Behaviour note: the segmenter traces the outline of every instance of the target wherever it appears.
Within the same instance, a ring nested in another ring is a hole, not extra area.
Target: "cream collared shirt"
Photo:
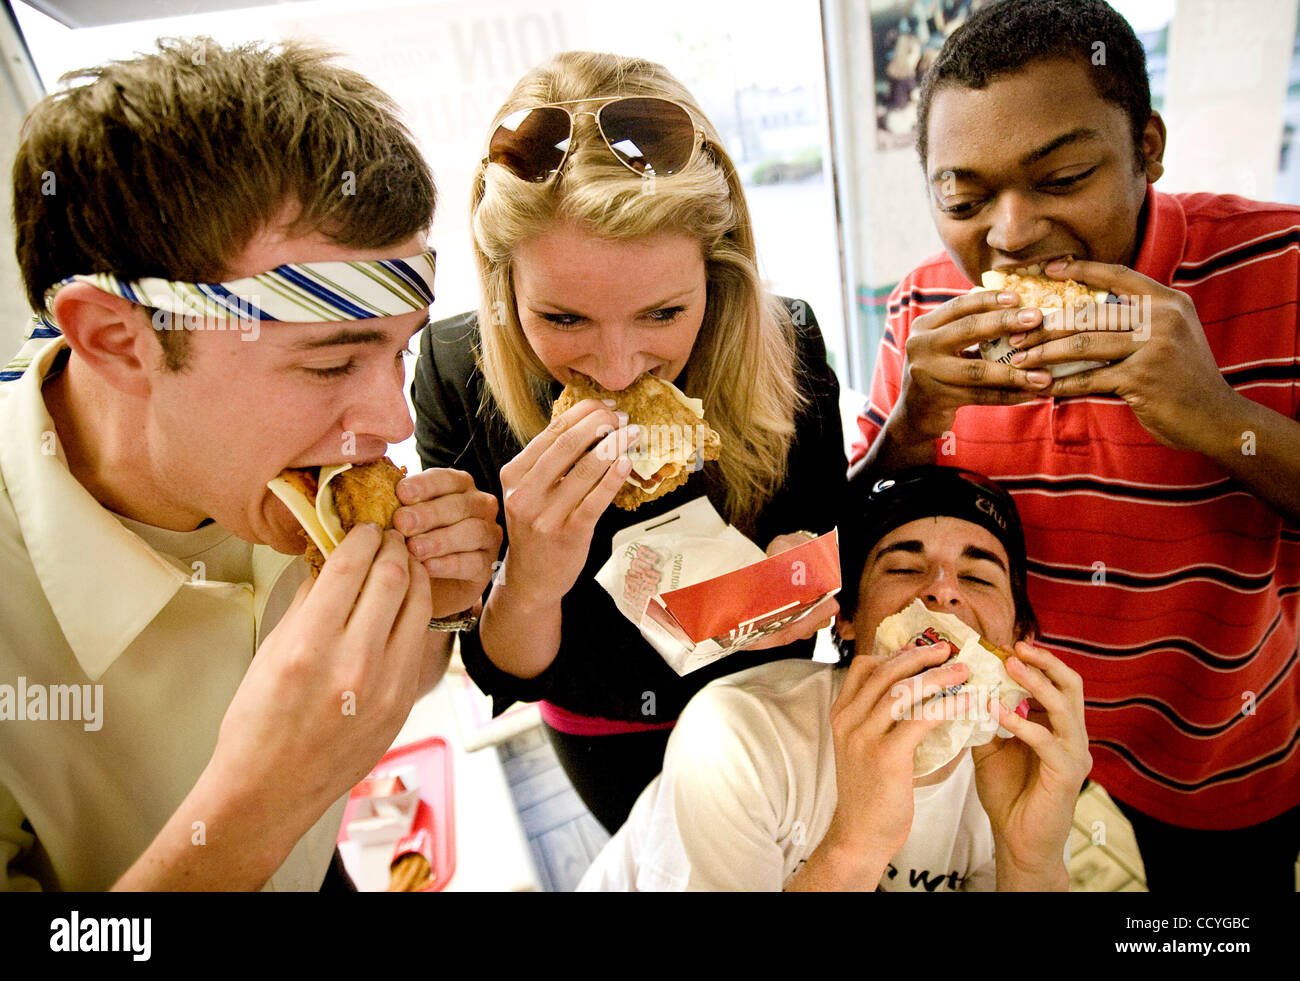
[[[251,546],[215,525],[182,534],[139,525],[107,511],[71,476],[40,389],[65,343],[58,337],[40,350],[21,379],[0,384],[0,889],[105,890],[141,855],[195,784],[214,751],[220,722],[262,639],[279,620],[306,571],[306,564],[262,546]],[[345,800],[341,799],[305,835],[266,885],[269,890],[318,889],[332,856]]]

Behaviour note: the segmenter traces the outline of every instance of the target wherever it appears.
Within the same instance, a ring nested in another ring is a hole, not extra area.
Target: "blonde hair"
[[[785,480],[795,415],[805,401],[798,388],[794,328],[784,304],[760,284],[750,217],[736,170],[723,149],[717,132],[684,87],[659,64],[607,54],[568,51],[527,73],[498,112],[490,132],[508,115],[530,106],[619,95],[661,97],[686,106],[705,135],[704,147],[681,173],[656,179],[652,186],[618,162],[602,141],[590,115],[575,120],[574,147],[561,173],[542,184],[524,181],[499,164],[480,167],[471,200],[473,246],[482,285],[480,362],[489,395],[519,441],[526,443],[548,424],[550,374],[529,345],[520,326],[513,286],[513,250],[560,222],[572,222],[600,237],[620,241],[662,233],[682,233],[699,240],[705,261],[708,297],[702,327],[677,386],[704,402],[706,420],[721,436],[720,480],[725,489],[726,519],[750,531],[759,512]]]

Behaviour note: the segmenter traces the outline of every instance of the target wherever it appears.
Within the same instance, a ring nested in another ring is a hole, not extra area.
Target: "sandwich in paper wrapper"
[[[1008,739],[1012,734],[1004,728],[995,726],[987,710],[987,698],[996,697],[1006,709],[1024,714],[1022,706],[1029,694],[1008,676],[998,649],[984,641],[977,632],[955,616],[930,611],[919,598],[906,608],[881,622],[874,639],[873,656],[887,657],[904,648],[947,641],[958,652],[944,664],[965,663],[970,671],[969,680],[932,698],[934,703],[945,694],[954,694],[972,687],[980,697],[970,712],[971,717],[945,720],[927,734],[914,753],[914,777],[924,776],[947,764],[965,748],[987,744],[997,735]]]
[[[704,496],[653,519],[624,529],[613,537],[611,557],[595,576],[620,610],[679,675],[687,674],[758,640],[803,617],[822,600],[838,592],[840,585],[837,531],[833,531],[771,557],[722,518]]]
[[[1090,287],[1072,280],[1053,280],[1043,275],[1043,265],[1037,264],[1009,273],[995,270],[985,271],[981,277],[981,285],[973,288],[971,292],[1006,290],[1019,294],[1021,307],[1031,306],[1041,309],[1043,326],[1049,329],[1063,325],[1066,308],[1087,297],[1097,304],[1107,303],[1110,297],[1109,291]],[[983,359],[1007,365],[1018,351],[1011,345],[1008,337],[1002,336],[981,343],[978,348]],[[1045,368],[1053,378],[1062,378],[1088,370],[1105,366],[1108,362],[1094,361],[1075,361],[1049,365]]]

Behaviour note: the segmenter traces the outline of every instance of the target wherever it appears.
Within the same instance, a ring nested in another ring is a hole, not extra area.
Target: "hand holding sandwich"
[[[891,858],[902,848],[911,830],[914,811],[913,758],[920,741],[944,719],[974,706],[969,693],[944,694],[942,704],[923,712],[921,703],[967,680],[969,669],[964,663],[944,664],[953,654],[953,648],[945,642],[902,650],[890,657],[857,656],[851,662],[830,713],[835,759],[837,805],[831,824],[821,843],[787,885],[790,891],[875,890]]]
[[[428,574],[409,554],[400,533],[363,523],[353,528],[335,548],[316,581],[303,582],[285,615],[259,648],[222,720],[214,753],[195,786],[148,849],[117,884],[119,889],[259,889],[324,811],[363,777],[391,744],[419,694],[433,634],[427,629],[431,606]],[[203,827],[206,841],[200,849],[192,839],[196,828]]]
[[[605,403],[588,398],[562,412],[500,471],[509,544],[504,564],[486,604],[479,634],[499,667],[520,677],[534,677],[552,663],[559,646],[561,621],[560,600],[573,586],[586,563],[595,525],[621,489],[632,466],[624,454],[637,433]]]
[[[393,524],[407,539],[407,547],[413,557],[423,565],[430,578],[433,617],[449,617],[467,609],[476,609],[490,581],[501,544],[502,532],[496,521],[498,507],[496,498],[489,493],[477,490],[471,475],[458,470],[433,468],[403,479],[396,486],[396,494],[402,505],[393,514]]]
[[[1235,394],[1218,367],[1191,299],[1184,293],[1161,284],[1127,267],[1081,260],[1061,260],[1048,266],[1044,272],[1055,281],[1071,277],[1107,290],[1120,300],[1097,310],[1085,306],[1066,323],[1042,325],[1014,338],[1011,346],[1020,350],[1012,364],[1026,371],[1042,370],[1058,363],[1083,358],[1105,365],[1079,374],[1056,379],[1043,394],[1055,397],[1115,393],[1126,400],[1145,429],[1161,442],[1175,448],[1207,452],[1202,443]]]
[[[1081,677],[1052,654],[1023,640],[1015,646],[1015,656],[1007,659],[1006,670],[1010,678],[1030,693],[1034,701],[1026,720],[991,699],[993,718],[1016,738],[1000,739],[972,748],[978,795],[993,828],[999,889],[1043,890],[1069,888],[1062,855],[1079,791],[1092,766],[1084,722],[1084,704]]]

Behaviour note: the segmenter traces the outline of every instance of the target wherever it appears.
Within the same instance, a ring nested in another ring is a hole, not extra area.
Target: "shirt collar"
[[[1172,285],[1173,275],[1183,257],[1186,246],[1187,224],[1184,209],[1176,197],[1158,192],[1148,183],[1144,206],[1145,224],[1142,240],[1134,267],[1136,271],[1166,286]]]
[[[56,337],[33,355],[31,370],[0,388],[0,404],[7,421],[0,429],[0,468],[30,560],[47,599],[78,662],[91,680],[97,680],[170,601],[189,577],[129,531],[74,478],[57,443],[55,426],[43,400],[42,384],[65,340]]]

